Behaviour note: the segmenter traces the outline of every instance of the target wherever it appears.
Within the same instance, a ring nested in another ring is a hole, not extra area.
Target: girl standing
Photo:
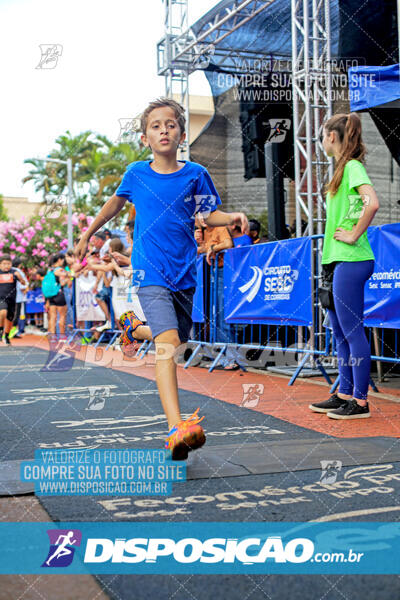
[[[363,322],[364,300],[364,285],[374,271],[374,256],[367,237],[367,229],[379,207],[379,202],[363,163],[366,152],[361,133],[361,121],[356,113],[334,115],[324,124],[323,147],[328,156],[335,156],[336,169],[327,189],[326,214],[326,225],[322,257],[322,264],[333,271],[333,305],[328,311],[331,324],[336,341],[340,382],[339,391],[326,401],[310,405],[310,409],[316,412],[327,413],[328,417],[336,419],[350,419],[371,417],[367,400],[370,375],[370,348],[364,330]]]

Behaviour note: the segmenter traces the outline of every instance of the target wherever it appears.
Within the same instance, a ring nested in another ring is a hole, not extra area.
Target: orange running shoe
[[[137,340],[133,337],[133,333],[137,327],[144,323],[138,318],[134,312],[130,310],[123,313],[119,319],[119,322],[124,331],[120,339],[120,343],[123,353],[130,357],[134,354],[137,349]]]
[[[198,424],[203,420],[204,416],[200,418],[198,416],[199,407],[186,421],[181,421],[171,429],[165,442],[165,448],[171,451],[173,460],[183,460],[187,459],[189,451],[199,448],[205,443],[206,439],[203,428]]]

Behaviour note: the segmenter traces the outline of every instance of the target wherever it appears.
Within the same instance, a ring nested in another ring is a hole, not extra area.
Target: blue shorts
[[[153,339],[167,330],[177,329],[180,341],[184,343],[188,341],[192,325],[192,314],[193,296],[195,291],[194,287],[174,292],[167,288],[160,286],[145,286],[139,288],[138,293],[139,300],[146,318],[147,325],[150,327]]]
[[[100,300],[102,300],[106,302],[110,299],[111,301],[111,290],[112,290],[111,286],[109,287],[103,286],[101,290],[97,293],[95,297]]]

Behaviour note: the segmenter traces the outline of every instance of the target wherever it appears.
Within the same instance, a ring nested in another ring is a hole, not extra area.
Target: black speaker
[[[238,91],[240,99],[240,119],[242,135],[242,149],[244,158],[245,176],[246,181],[255,177],[266,178],[264,144],[269,141],[277,145],[274,156],[277,161],[277,166],[284,177],[294,179],[294,152],[292,124],[293,126],[292,93],[289,79],[282,73],[276,73],[264,79],[268,85],[262,86],[241,87]],[[284,77],[285,85],[281,85],[279,79]]]
[[[393,157],[400,167],[400,139],[399,135],[400,129],[400,108],[378,108],[369,108],[369,112],[378,130],[382,136]]]
[[[340,59],[358,58],[362,64],[369,65],[383,66],[398,63],[398,49],[399,45],[397,29],[397,0],[364,0],[361,4],[359,0],[339,0],[339,44],[338,53]]]

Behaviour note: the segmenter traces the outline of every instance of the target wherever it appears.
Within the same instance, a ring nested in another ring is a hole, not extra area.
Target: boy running
[[[4,255],[0,257],[0,341],[4,333],[4,340],[6,344],[10,344],[9,334],[11,329],[15,314],[16,308],[16,290],[17,279],[24,287],[25,283],[23,277],[12,265],[11,257],[8,255]]]
[[[127,200],[135,204],[136,215],[132,256],[132,267],[135,273],[139,273],[140,285],[138,296],[147,321],[146,327],[133,313],[121,317],[121,323],[132,342],[134,330],[135,339],[154,340],[156,351],[156,381],[162,405],[167,418],[169,430],[165,446],[171,451],[173,460],[186,460],[189,451],[201,447],[205,441],[204,431],[199,424],[198,409],[187,421],[182,421],[179,404],[175,356],[166,353],[166,348],[175,349],[188,340],[192,324],[191,313],[196,281],[195,261],[197,254],[197,245],[194,237],[195,215],[210,226],[240,225],[243,234],[248,232],[247,217],[242,213],[226,213],[216,210],[221,201],[208,172],[202,165],[188,161],[177,161],[178,146],[185,140],[185,119],[183,107],[172,99],[161,98],[149,104],[141,116],[142,141],[145,146],[150,147],[154,156],[153,160],[135,162],[128,166],[121,183],[115,193],[105,204],[99,214],[83,235],[76,249],[77,256],[83,259],[91,236],[106,223],[119,213]]]

